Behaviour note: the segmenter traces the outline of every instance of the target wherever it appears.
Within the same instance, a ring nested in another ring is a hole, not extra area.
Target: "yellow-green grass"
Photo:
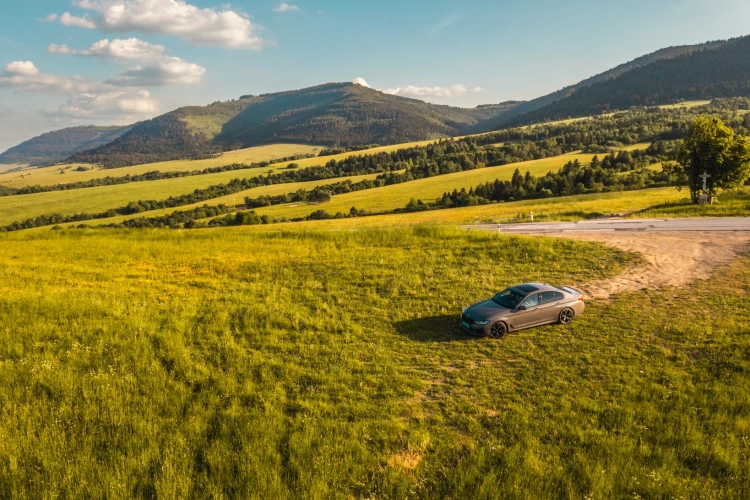
[[[115,217],[83,222],[91,225],[118,224],[131,219],[143,217],[160,217],[178,211],[188,210],[206,205],[215,206],[222,204],[229,206],[242,205],[246,196],[254,197],[265,196],[271,196],[292,193],[300,189],[311,190],[318,186],[323,186],[349,180],[356,182],[367,179],[374,179],[380,174],[369,174],[364,175],[313,181],[272,185],[259,187],[193,204],[171,208],[155,210],[143,213]],[[82,222],[60,224],[61,227],[77,226]]]
[[[313,230],[403,226],[422,225],[464,225],[490,223],[529,222],[532,211],[536,221],[573,221],[602,216],[614,216],[631,218],[661,216],[669,217],[665,207],[677,207],[684,208],[689,201],[685,193],[670,187],[632,191],[590,194],[511,202],[430,211],[314,221],[293,222],[256,227],[260,231],[276,231],[296,228]],[[732,208],[741,212],[741,199]],[[745,197],[745,204],[750,201],[750,197]],[[750,216],[750,209],[746,210]]]
[[[198,189],[227,182],[236,178],[249,178],[259,175],[258,170],[239,170],[222,173],[100,187],[14,196],[0,197],[0,225],[6,225],[10,223],[53,213],[59,213],[65,215],[77,213],[99,213],[127,205],[130,201],[147,200],[163,200],[173,196],[186,194]],[[149,212],[148,216],[168,213],[206,204],[215,205],[220,203],[231,204],[235,198],[238,204],[242,203],[245,196],[275,195],[294,192],[301,188],[308,189],[349,179],[355,182],[369,178],[375,178],[377,174],[305,182],[281,184],[260,187],[223,197],[208,200],[189,206]],[[117,217],[118,222],[123,217]],[[112,219],[102,219],[108,221]]]
[[[746,498],[750,487],[748,448],[750,393],[750,310],[745,290],[750,277],[750,259],[744,258],[683,289],[645,290],[619,295],[610,302],[589,301],[586,312],[568,326],[549,326],[511,334],[500,340],[468,338],[456,328],[461,309],[512,283],[535,280],[559,284],[577,284],[611,277],[640,262],[634,256],[589,243],[422,227],[412,229],[262,232],[253,227],[190,231],[59,231],[0,235],[0,497],[9,498],[547,498]]]
[[[659,106],[659,108],[664,109],[691,109],[697,107],[705,106],[711,104],[712,100],[695,100],[693,101],[687,101],[680,103]]]
[[[237,163],[248,164],[302,154],[318,154],[322,147],[291,144],[276,144],[228,152],[208,159],[194,160],[179,160],[139,165],[114,169],[105,169],[88,165],[82,165],[91,170],[79,171],[74,170],[81,164],[61,165],[30,169],[19,172],[0,174],[0,185],[19,187],[30,185],[51,185],[78,182],[107,177],[121,177],[129,174],[134,175],[155,171],[165,172],[202,170],[206,168],[222,166]],[[276,165],[268,168],[277,168],[283,165]],[[60,174],[61,168],[65,173]],[[283,168],[288,164],[284,163]]]
[[[0,164],[0,174],[3,174],[11,170],[15,170],[24,168],[28,166],[29,165],[23,164]]]
[[[588,154],[569,154],[545,159],[479,169],[432,177],[409,182],[335,196],[327,203],[297,203],[259,208],[258,213],[278,217],[296,218],[307,215],[316,209],[325,210],[333,214],[337,212],[348,213],[351,207],[373,211],[386,211],[404,207],[412,198],[420,199],[424,202],[433,201],[447,191],[464,188],[468,189],[478,184],[497,180],[510,180],[514,172],[518,168],[524,175],[528,170],[532,175],[540,176],[552,171],[556,172],[569,161],[578,160],[583,163],[589,163],[594,155]]]

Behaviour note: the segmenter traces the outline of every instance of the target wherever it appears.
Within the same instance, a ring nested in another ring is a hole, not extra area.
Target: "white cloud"
[[[135,38],[117,39],[112,40],[104,39],[95,43],[88,48],[80,52],[81,55],[114,58],[146,60],[155,60],[162,57],[165,50],[164,46],[151,44],[145,41]]]
[[[298,11],[300,7],[282,2],[279,6],[273,9],[274,12],[282,12],[280,13],[287,12]]]
[[[117,86],[129,86],[138,87],[199,84],[207,70],[196,64],[187,62],[179,58],[165,55],[165,48],[160,45],[155,45],[136,38],[111,40],[105,39],[95,43],[85,50],[77,51],[66,46],[53,44],[48,47],[48,51],[52,53],[75,54],[82,56],[107,58],[115,60],[128,61],[136,60],[145,64],[130,68],[119,74],[109,79],[106,83]]]
[[[48,52],[54,54],[74,54],[77,52],[71,48],[64,44],[62,45],[53,44],[48,45],[47,50]]]
[[[81,17],[77,17],[72,15],[68,12],[64,12],[59,18],[60,23],[66,26],[75,26],[83,28],[91,29],[95,29],[96,25],[89,19],[85,16]]]
[[[48,116],[73,118],[90,117],[114,117],[118,119],[128,119],[132,116],[155,115],[159,109],[158,104],[146,90],[133,87],[122,87],[77,76],[70,77],[41,73],[31,61],[15,61],[6,65],[0,78],[0,87],[6,87],[32,93],[49,93],[67,96],[67,103],[44,113]]]
[[[209,8],[200,8],[183,0],[73,0],[74,6],[95,13],[94,18],[76,17],[66,13],[59,17],[60,22],[88,28],[95,28],[107,32],[135,32],[165,34],[177,36],[197,45],[213,45],[236,49],[247,49],[260,50],[264,44],[264,40],[255,34],[256,28],[247,15],[231,10],[227,5],[221,11]],[[52,20],[59,19],[54,14],[47,18]]]
[[[139,66],[128,70],[108,80],[107,83],[119,86],[151,86],[184,85],[197,84],[201,82],[206,69],[198,65],[184,61],[175,57],[166,57],[156,62],[144,67]]]
[[[430,31],[430,36],[449,27],[463,19],[463,16],[459,14],[451,14],[446,16],[443,20],[434,26]]]
[[[366,80],[360,77],[358,77],[353,80],[354,85],[355,84],[360,85],[364,87],[370,88],[370,86],[366,81]]]
[[[58,19],[58,15],[54,13],[51,14],[41,19],[40,20],[44,22],[53,22],[57,20]]]
[[[485,91],[484,89],[478,86],[476,87],[474,87],[472,91],[475,93],[481,93]]]
[[[445,99],[464,94],[468,91],[464,85],[457,84],[450,87],[419,87],[410,85],[406,87],[401,87],[390,89],[383,90],[384,93],[420,99],[431,99],[429,98]]]
[[[462,95],[466,93],[467,93],[467,89],[464,85],[458,84],[450,87],[451,92],[455,95]]]
[[[14,77],[30,77],[38,75],[40,73],[39,69],[35,66],[33,62],[29,61],[16,61],[9,63],[4,67],[3,72]]]

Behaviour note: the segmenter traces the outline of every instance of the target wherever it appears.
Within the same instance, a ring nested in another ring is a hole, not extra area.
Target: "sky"
[[[70,126],[127,124],[162,114],[184,105],[204,105],[249,94],[260,94],[308,87],[324,83],[356,81],[382,91],[435,103],[466,107],[541,96],[658,49],[750,34],[750,3],[746,0],[461,0],[311,0],[214,2],[201,0],[1,0],[0,33],[0,151],[45,132]]]

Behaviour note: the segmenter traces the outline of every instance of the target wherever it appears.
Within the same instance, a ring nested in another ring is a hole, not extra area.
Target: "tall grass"
[[[549,327],[513,334],[501,341],[465,338],[454,325],[461,308],[510,283],[532,280],[571,284],[615,274],[634,261],[632,256],[593,244],[538,238],[512,237],[419,226],[412,229],[262,233],[248,229],[196,231],[53,231],[0,236],[0,497],[169,498],[534,497],[739,497],[748,495],[750,375],[749,312],[743,287],[750,277],[746,258],[712,281],[665,293],[643,292],[622,296],[610,304],[595,303],[569,327]]]

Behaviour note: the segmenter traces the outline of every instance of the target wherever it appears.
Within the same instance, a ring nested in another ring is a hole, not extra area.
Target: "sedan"
[[[584,312],[585,306],[582,292],[569,287],[559,287],[538,283],[527,283],[510,287],[490,299],[465,308],[461,317],[461,326],[463,330],[477,336],[487,336],[498,339],[510,332],[543,325],[556,323],[565,325]]]

